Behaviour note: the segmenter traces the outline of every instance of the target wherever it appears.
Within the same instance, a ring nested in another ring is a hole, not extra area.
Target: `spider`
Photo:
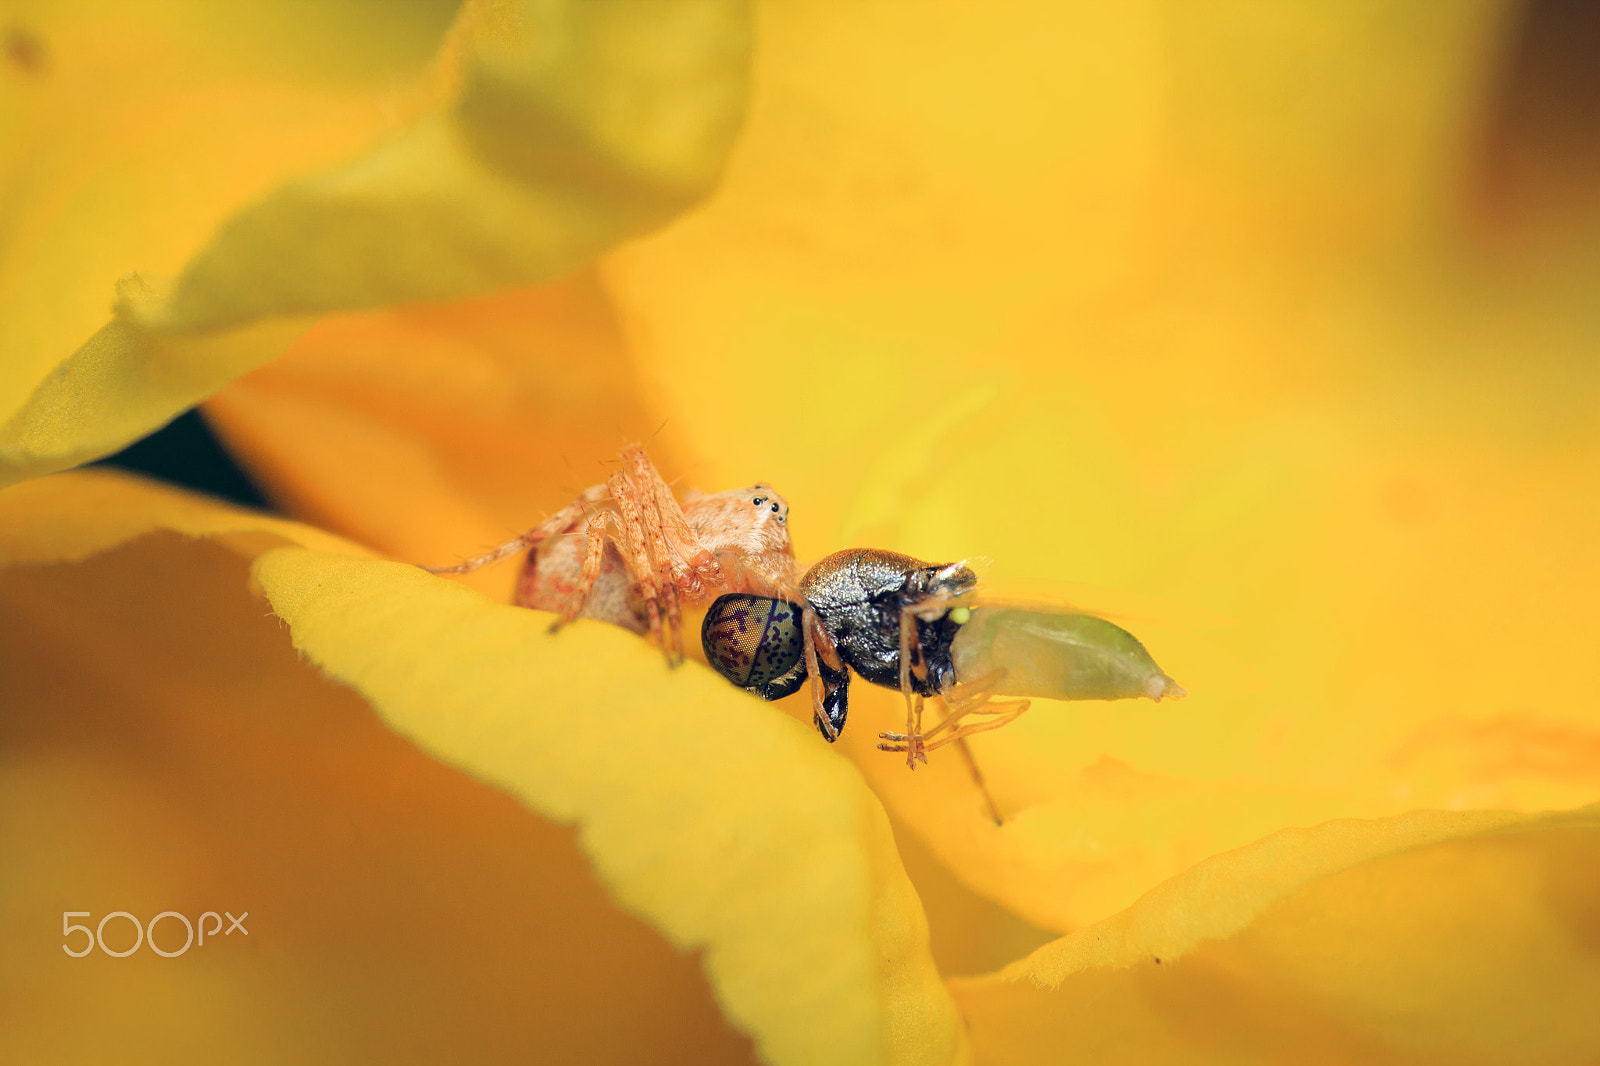
[[[905,732],[880,732],[880,750],[905,753],[909,768],[927,760],[927,752],[955,743],[997,824],[1002,821],[965,739],[1012,722],[1031,706],[1028,698],[994,702],[995,695],[1065,699],[1178,698],[1186,693],[1158,667],[1138,639],[1107,620],[1066,609],[1010,607],[976,601],[977,576],[962,563],[935,565],[893,552],[853,548],[831,555],[810,569],[799,582],[800,603],[749,594],[727,594],[713,604],[702,625],[702,641],[708,662],[729,681],[771,700],[795,692],[810,678],[813,712],[819,731],[832,743],[845,725],[851,670],[872,684],[901,690],[908,708]],[[924,732],[922,718],[924,697],[937,697],[947,710],[942,720]]]
[[[794,556],[787,525],[788,504],[780,494],[762,484],[710,495],[688,493],[681,506],[639,443],[622,449],[619,469],[549,519],[501,546],[452,566],[422,567],[432,573],[469,573],[520,551],[529,550],[512,598],[515,605],[560,613],[561,624],[581,616],[602,620],[656,639],[673,666],[682,660],[681,607],[703,605],[722,593],[741,592],[788,598],[794,594]]]

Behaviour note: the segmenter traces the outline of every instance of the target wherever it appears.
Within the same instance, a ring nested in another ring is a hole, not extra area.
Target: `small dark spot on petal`
[[[42,74],[47,65],[48,55],[44,43],[39,37],[26,28],[18,25],[12,25],[3,30],[3,48],[6,60],[12,66],[28,74]]]

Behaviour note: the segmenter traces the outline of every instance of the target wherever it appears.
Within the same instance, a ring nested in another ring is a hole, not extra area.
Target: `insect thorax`
[[[937,567],[897,553],[858,549],[832,556],[807,574],[802,590],[847,665],[868,682],[895,689],[900,685],[900,630],[903,608],[962,594],[976,585],[975,575],[965,568]],[[935,695],[956,681],[950,646],[960,627],[943,611],[932,621],[913,619],[917,629],[913,647],[912,687],[922,695]]]

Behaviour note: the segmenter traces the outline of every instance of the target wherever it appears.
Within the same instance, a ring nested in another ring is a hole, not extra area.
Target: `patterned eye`
[[[707,612],[702,628],[702,644],[708,663],[738,688],[757,690],[790,673],[798,664],[803,652],[799,607],[786,601],[741,593],[730,593],[719,597]]]

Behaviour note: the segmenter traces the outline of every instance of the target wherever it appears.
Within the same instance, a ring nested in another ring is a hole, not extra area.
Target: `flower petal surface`
[[[0,868],[25,875],[0,878],[0,982],[7,1056],[42,1062],[160,1062],[509,1061],[535,1054],[558,1060],[756,1062],[753,1045],[724,1021],[699,960],[616,906],[569,828],[552,823],[501,791],[432,759],[385,727],[358,693],[321,675],[291,647],[286,631],[250,586],[249,560],[267,549],[302,540],[330,550],[360,551],[316,532],[126,479],[79,472],[40,480],[0,493],[0,633]],[[128,957],[80,956],[82,931],[62,938],[63,920],[100,930],[107,950],[128,951],[135,919],[152,930]],[[73,561],[51,561],[47,533]]]
[[[1079,930],[990,977],[954,982],[980,1063],[1059,1062],[1063,1050],[1104,1062],[1589,1062],[1600,1049],[1600,1027],[1590,1006],[1600,994],[1600,909],[1589,886],[1600,867],[1600,809],[1589,807],[1559,815],[1520,815],[1503,812],[1421,812],[1381,821],[1343,821],[1282,833],[1206,861],[1148,893],[1126,911]]]
[[[931,960],[921,906],[902,868],[884,812],[852,766],[814,743],[809,731],[694,665],[668,671],[658,651],[619,629],[582,623],[551,634],[549,615],[505,606],[404,564],[374,560],[323,533],[102,472],[79,472],[13,487],[0,495],[1,550],[17,565],[68,559],[82,560],[140,533],[164,530],[209,537],[255,562],[254,575],[297,648],[322,670],[366,696],[385,724],[430,755],[511,796],[550,824],[577,826],[577,844],[611,897],[664,935],[680,952],[699,951],[721,1009],[770,1062],[953,1062],[964,1057],[964,1040],[950,997]],[[210,689],[244,686],[251,670],[224,659],[186,673],[157,655],[141,663],[138,639],[124,648],[110,631],[85,631],[78,639],[107,645],[105,662],[126,689],[166,713],[216,716]],[[137,613],[143,602],[162,604],[161,573],[147,557],[139,571],[144,590],[112,589],[101,614]],[[215,580],[214,567],[169,566],[179,609]],[[74,624],[80,595],[64,601],[38,640]],[[49,599],[48,583],[24,583],[19,602],[36,614]],[[197,543],[168,539],[157,544],[153,558],[172,559]],[[204,644],[190,625],[172,649],[188,657]],[[93,582],[66,565],[57,576],[87,589]],[[41,690],[18,696],[43,711]],[[110,714],[111,701],[99,695],[93,705]]]
[[[1600,589],[1600,459],[1594,245],[1578,234],[1520,253],[1489,240],[1465,196],[1506,13],[1496,4],[1281,11],[1268,19],[1186,4],[1034,6],[1027,15],[981,23],[953,10],[884,2],[847,15],[826,3],[763,6],[750,120],[721,189],[693,216],[608,256],[602,269],[625,332],[693,452],[713,471],[756,466],[789,496],[798,553],[810,561],[850,545],[891,548],[934,562],[989,556],[985,586],[996,598],[1066,603],[1106,615],[1136,634],[1190,696],[1179,703],[1037,703],[1017,722],[972,743],[1008,824],[995,829],[958,758],[913,773],[875,751],[876,735],[905,721],[897,696],[857,689],[844,741],[888,804],[964,881],[1042,927],[1070,931],[1125,908],[1149,887],[1205,858],[1290,826],[1438,808],[1562,808],[1596,800],[1600,721],[1582,663],[1599,637],[1592,605]],[[730,441],[728,418],[757,404],[783,431]]]
[[[477,594],[405,566],[284,548],[261,557],[255,573],[298,647],[327,671],[365,693],[389,725],[439,758],[507,789],[558,822],[577,821],[583,847],[626,908],[646,917],[680,947],[704,949],[707,972],[731,1021],[751,1033],[769,1061],[951,1061],[963,1046],[954,1011],[927,952],[925,920],[896,853],[886,817],[850,767],[814,744],[806,726],[786,719],[697,667],[667,673],[656,649],[612,627],[578,624],[552,635],[544,614],[494,605]]]
[[[42,150],[9,152],[15,211],[6,264],[0,265],[0,350],[16,354],[0,384],[0,484],[17,481],[104,454],[155,428],[233,378],[277,354],[322,311],[452,296],[560,275],[615,241],[667,219],[710,188],[743,112],[748,18],[740,2],[659,4],[644,21],[627,4],[486,2],[465,4],[431,63],[417,41],[445,27],[424,5],[408,6],[411,34],[337,25],[326,34],[358,36],[352,58],[286,89],[280,46],[301,44],[293,19],[263,17],[268,31],[250,35],[198,5],[179,5],[128,30],[113,8],[105,21],[40,17],[27,32],[58,56],[8,114],[19,146],[38,141]],[[99,91],[125,77],[134,89],[124,96]],[[227,49],[243,48],[252,58],[231,67]],[[374,3],[366,13],[386,21],[394,10]]]

